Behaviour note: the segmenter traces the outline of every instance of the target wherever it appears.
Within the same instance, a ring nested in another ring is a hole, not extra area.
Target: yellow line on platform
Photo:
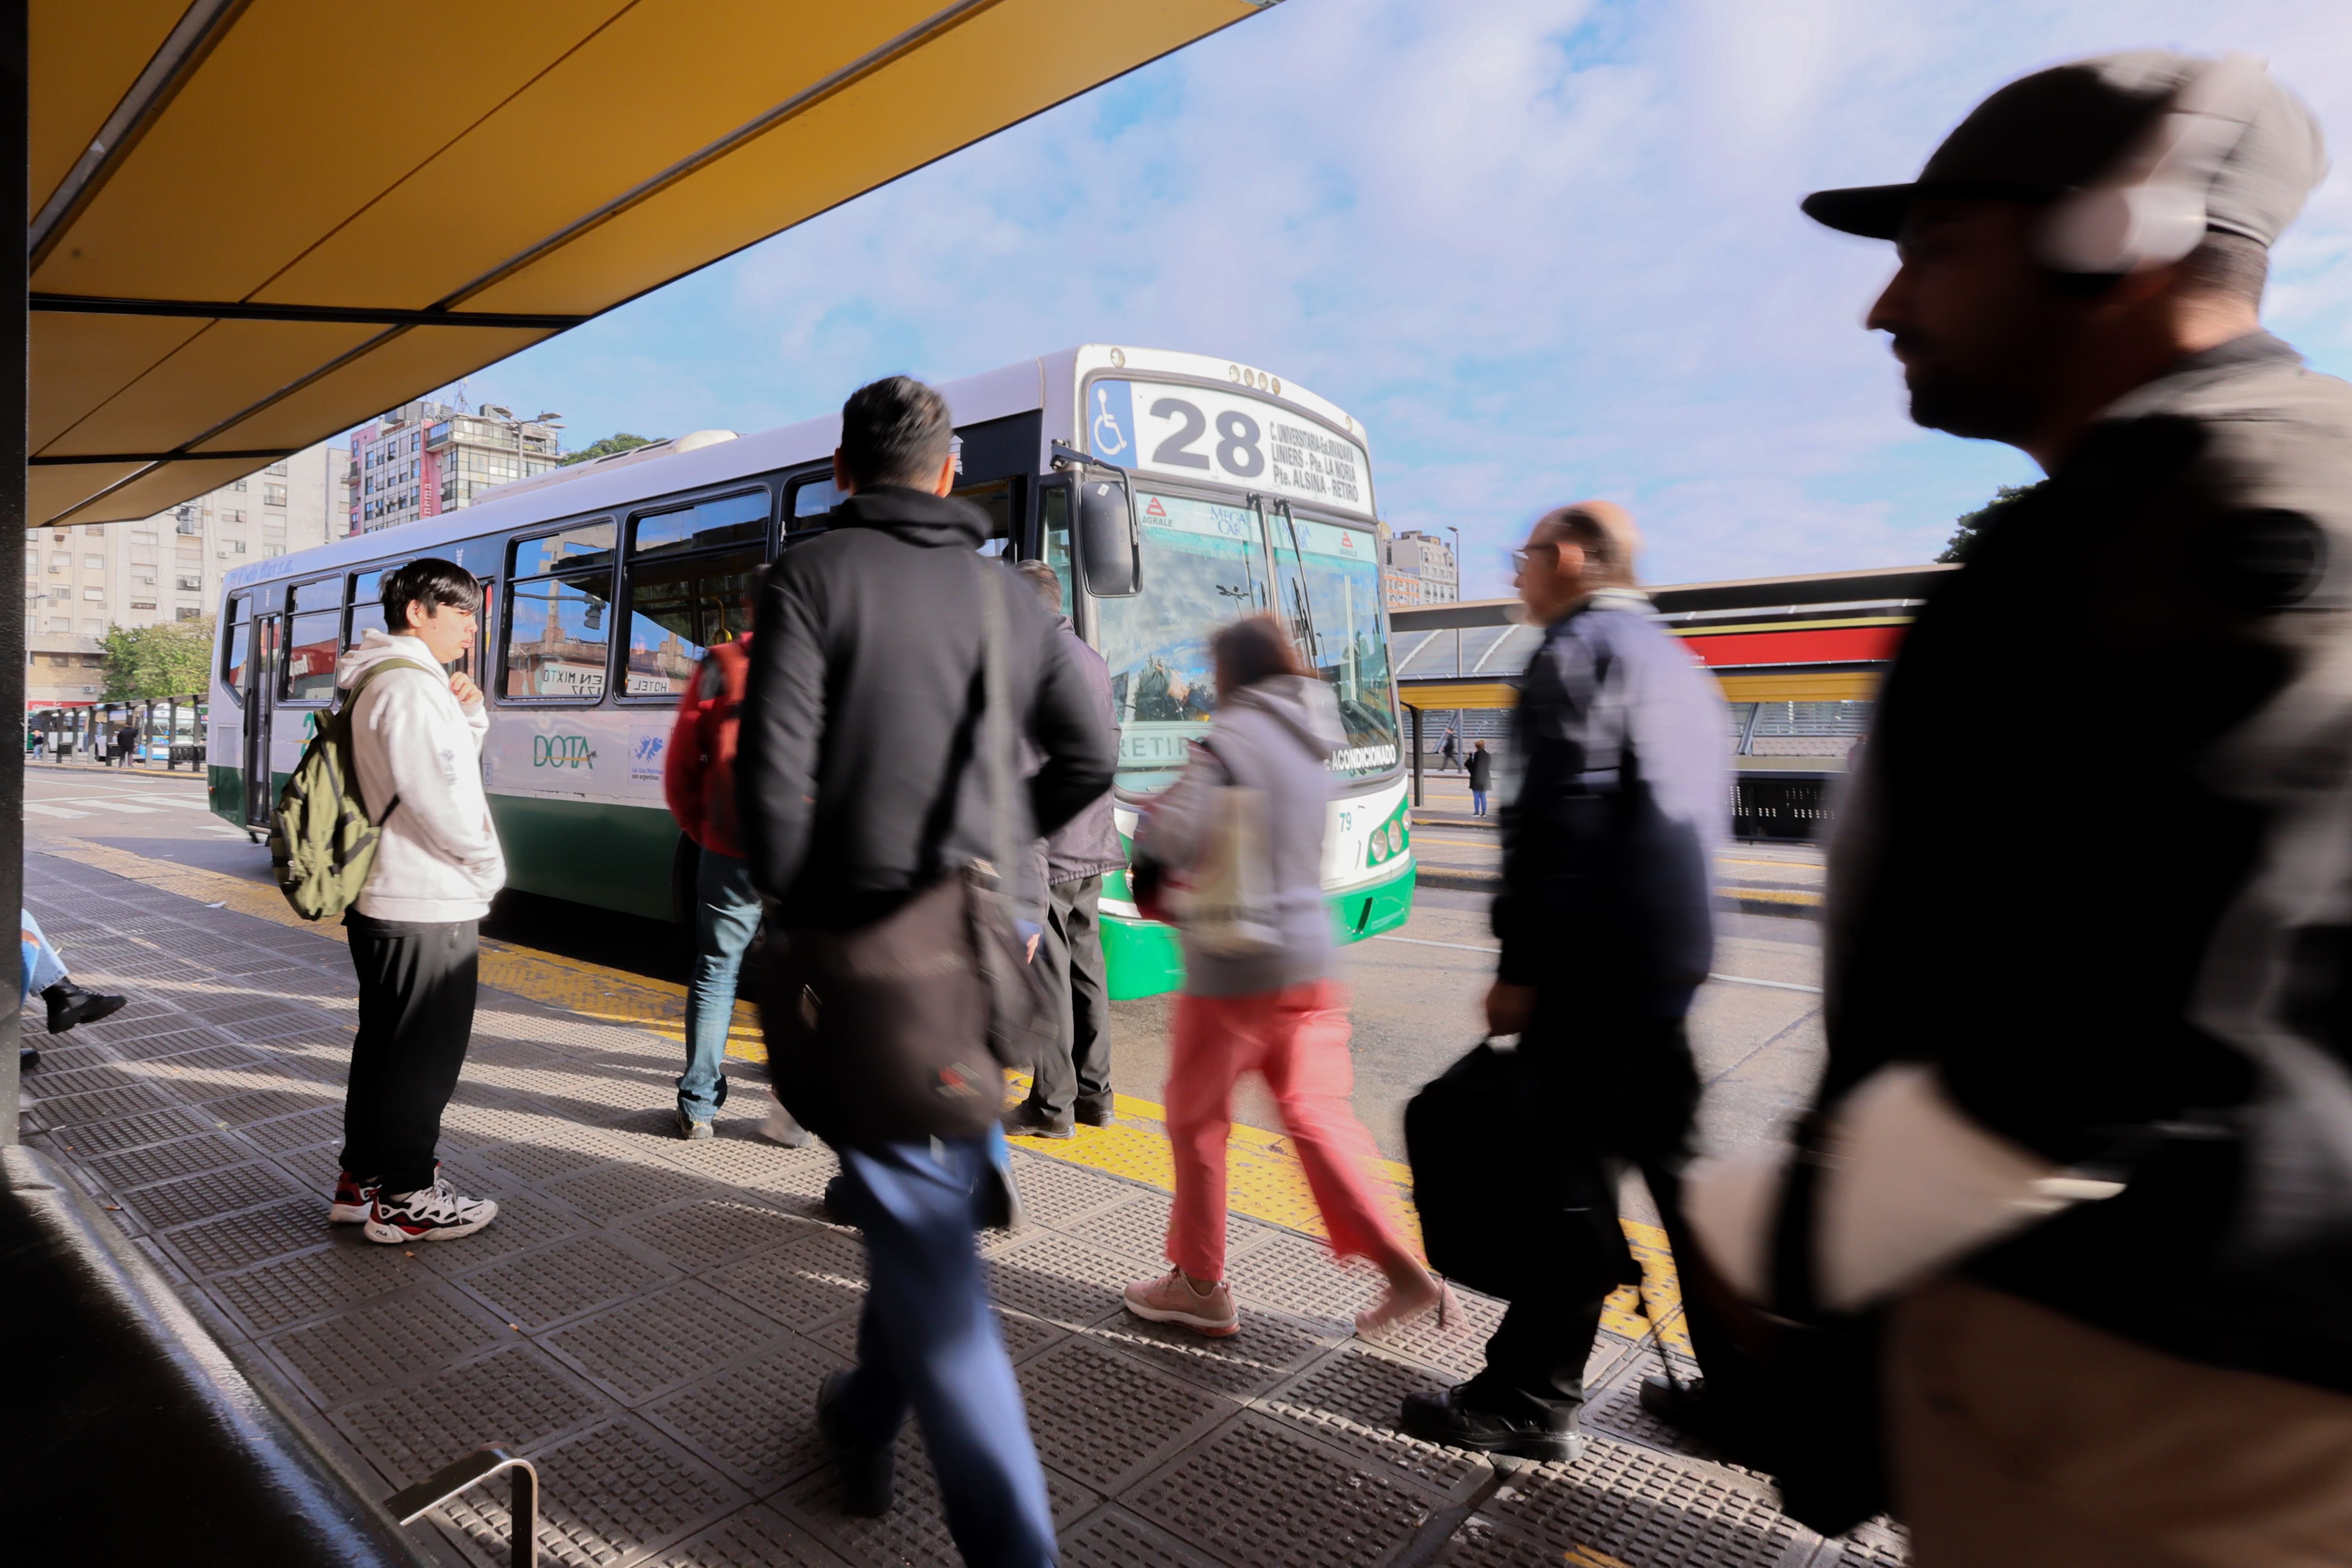
[[[484,985],[600,1021],[641,1028],[683,1042],[684,987],[491,939],[482,940],[479,973]],[[90,841],[67,841],[73,862],[204,904],[342,941],[340,924],[304,922],[274,887],[226,873],[140,855]],[[1236,1214],[1320,1238],[1327,1236],[1300,1164],[1286,1134],[1235,1124],[1228,1140],[1228,1209]],[[1080,1126],[1071,1140],[1021,1139],[1023,1149],[1171,1191],[1174,1179],[1163,1106],[1119,1093],[1112,1126]],[[1644,1272],[1646,1291],[1669,1344],[1688,1351],[1674,1266],[1661,1229],[1626,1219],[1622,1227]],[[1419,1228],[1411,1200],[1411,1168],[1383,1158],[1372,1170],[1388,1189],[1394,1217],[1418,1251]],[[739,1000],[730,1032],[728,1055],[758,1063],[767,1059],[753,1008]],[[1631,1338],[1644,1332],[1629,1288],[1612,1295],[1603,1314],[1604,1327]],[[1028,1079],[1014,1073],[1013,1085],[1025,1090]]]

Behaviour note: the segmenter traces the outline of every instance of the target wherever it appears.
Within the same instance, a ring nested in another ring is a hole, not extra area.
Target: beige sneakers
[[[1208,1337],[1228,1337],[1238,1332],[1238,1317],[1228,1285],[1222,1282],[1204,1290],[1192,1284],[1179,1269],[1172,1269],[1166,1276],[1126,1285],[1123,1293],[1128,1311],[1148,1321],[1180,1324]]]

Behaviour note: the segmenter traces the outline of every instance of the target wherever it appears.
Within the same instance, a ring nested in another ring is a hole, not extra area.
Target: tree
[[[580,450],[559,457],[559,465],[567,465],[635,449],[667,438],[648,438],[627,433],[617,433],[601,439]]]
[[[1936,559],[1938,563],[1963,563],[1969,559],[1981,534],[1998,514],[2040,489],[2048,481],[2042,480],[2025,486],[2000,486],[1994,498],[1982,507],[1956,519],[1955,529],[1946,548]]]
[[[191,696],[204,692],[208,684],[215,627],[213,617],[134,628],[112,626],[102,638],[104,700],[111,702]]]

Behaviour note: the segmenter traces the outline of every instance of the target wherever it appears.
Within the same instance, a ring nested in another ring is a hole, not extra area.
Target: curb
[[[1822,897],[1815,894],[1766,890],[1720,889],[1719,894],[1723,905],[1738,912],[1817,920],[1821,914]],[[1416,868],[1419,884],[1447,890],[1493,894],[1501,890],[1501,878],[1490,873],[1439,869],[1423,864]]]

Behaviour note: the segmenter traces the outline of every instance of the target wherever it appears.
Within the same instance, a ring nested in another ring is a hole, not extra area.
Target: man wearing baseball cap
[[[1920,1564],[2295,1564],[2352,1562],[2352,386],[2312,372],[2258,320],[2269,249],[2326,171],[2318,128],[2258,61],[2141,52],[2082,60],[2016,80],[1977,107],[1907,184],[1816,192],[1802,207],[1826,226],[1896,244],[1899,267],[1866,321],[1891,337],[1919,424],[2022,448],[2049,480],[1990,519],[1968,566],[1944,580],[1906,635],[1831,851],[1828,1106],[1891,1061],[1927,1062],[1950,1113],[2050,1165],[2121,1183],[1907,1291],[1885,1315],[1882,1395],[1894,1494]],[[2030,770],[1990,774],[1987,745],[2033,759]]]

